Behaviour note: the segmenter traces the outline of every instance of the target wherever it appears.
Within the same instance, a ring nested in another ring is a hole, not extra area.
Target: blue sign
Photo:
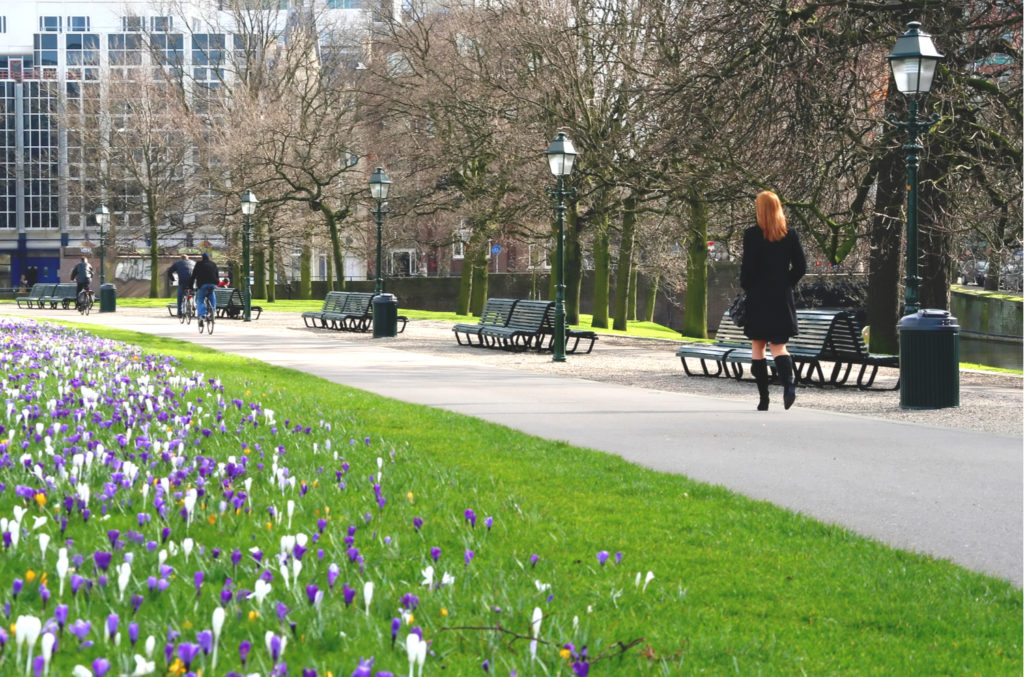
[[[502,249],[500,245],[493,245],[491,251],[492,255],[496,255],[495,256],[499,255]]]

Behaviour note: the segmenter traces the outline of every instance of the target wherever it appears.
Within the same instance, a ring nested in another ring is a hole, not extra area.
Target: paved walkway
[[[542,437],[605,451],[658,471],[678,473],[782,506],[826,522],[839,524],[892,546],[946,558],[968,568],[998,576],[1021,586],[1024,578],[1024,496],[1021,437],[901,423],[804,409],[758,413],[746,402],[629,387],[486,366],[389,347],[405,338],[368,340],[302,329],[297,317],[294,329],[233,321],[219,322],[214,336],[198,336],[195,327],[182,326],[158,314],[142,317],[95,313],[83,321],[179,338],[306,372],[400,400],[439,407],[502,424]],[[64,311],[53,314],[32,311],[23,314],[39,318],[49,316],[76,321],[82,318]],[[0,312],[17,312],[5,306]]]

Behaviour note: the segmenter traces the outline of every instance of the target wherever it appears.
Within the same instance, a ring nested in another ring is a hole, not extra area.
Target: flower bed
[[[228,393],[215,377],[185,371],[174,360],[79,332],[28,321],[0,320],[0,375],[5,411],[0,431],[0,532],[4,553],[1,582],[10,632],[0,629],[1,674],[108,675],[375,675],[480,672],[500,674],[587,674],[593,662],[623,654],[640,641],[614,637],[610,613],[592,613],[595,600],[610,600],[620,611],[644,594],[654,575],[627,572],[620,553],[571,554],[583,564],[580,577],[561,582],[520,533],[532,516],[507,496],[460,485],[458,476],[409,450],[360,436],[343,412],[313,421],[302,411],[275,413],[249,393]]]

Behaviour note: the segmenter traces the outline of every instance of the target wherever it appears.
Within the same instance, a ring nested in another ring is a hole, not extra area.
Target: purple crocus
[[[484,523],[488,531],[493,527],[494,520],[493,517],[489,516],[485,518]]]
[[[340,570],[339,566],[335,563],[331,563],[328,568],[327,579],[330,590],[331,588],[332,590],[340,574]]]
[[[464,519],[470,523],[471,527],[475,527],[476,521],[476,516],[475,512],[471,509],[466,509],[464,512]]]
[[[130,642],[133,647],[136,643],[139,635],[139,624],[135,622],[131,622],[128,627],[128,633]]]
[[[23,584],[24,584],[22,579],[17,578],[12,581],[12,594],[14,599],[18,599],[17,598],[23,588]]]
[[[131,606],[133,614],[137,613],[142,604],[144,600],[144,596],[137,594],[133,594],[131,598]],[[154,583],[155,586],[155,580]]]
[[[247,658],[251,650],[251,644],[248,640],[243,640],[239,646],[239,653],[241,662],[244,668],[246,664]]]
[[[102,551],[98,551],[93,554],[94,563],[101,571],[106,572],[110,564],[113,554]]]
[[[177,653],[178,657],[185,666],[186,670],[190,669],[192,661],[196,658],[201,649],[199,644],[187,642],[183,642],[178,646]]]
[[[419,531],[422,527],[424,522],[422,518],[418,517],[414,517],[413,520],[414,530]]]
[[[273,633],[270,638],[268,644],[268,648],[272,661],[276,662],[280,657],[282,646],[281,637]]]
[[[465,552],[464,557],[465,564],[468,565],[472,561],[476,554],[471,550],[467,549]]]
[[[356,593],[355,589],[349,587],[347,582],[343,584],[343,597],[345,605],[347,606],[351,605]]]
[[[531,567],[535,567],[535,566],[539,560],[539,555],[535,554],[531,554],[530,559],[530,561]]]
[[[441,555],[441,549],[438,547],[432,547],[430,550],[430,555],[434,562],[436,563],[439,559]]]
[[[199,597],[205,574],[202,570],[197,570],[194,574],[194,584],[196,592],[196,596]]]
[[[306,586],[305,590],[306,594],[308,600],[311,605],[316,603],[317,597],[320,592],[318,587],[314,583]]]
[[[119,617],[117,613],[112,613],[108,615],[106,622],[106,627],[108,634],[108,638],[113,638],[116,634],[119,623]]]
[[[92,670],[94,677],[105,677],[111,667],[110,661],[102,657],[94,660],[92,664]]]
[[[373,656],[368,659],[360,658],[359,664],[351,674],[351,677],[371,677],[372,666],[374,661]]]
[[[398,632],[401,626],[401,618],[396,617],[391,620],[390,628],[391,632],[391,638],[392,646],[394,646],[397,638]]]
[[[91,629],[91,622],[83,619],[76,619],[68,628],[69,632],[77,638],[81,642],[85,640]]]
[[[409,611],[413,611],[418,607],[419,599],[415,594],[407,593],[400,598],[400,607]]]
[[[609,557],[609,553],[603,550],[596,553],[596,558],[600,565],[604,565]]]
[[[60,630],[63,631],[67,621],[69,612],[69,607],[65,604],[60,604],[55,607],[54,612],[54,618],[56,621]]]
[[[212,630],[204,630],[197,633],[196,641],[205,655],[209,655],[212,651],[214,638]]]

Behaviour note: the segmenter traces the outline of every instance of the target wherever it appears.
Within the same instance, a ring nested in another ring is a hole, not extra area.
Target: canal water
[[[959,358],[961,362],[974,363],[994,367],[1020,370],[1024,361],[1024,344],[1019,341],[1014,342],[1002,340],[997,341],[961,334],[959,338]]]

